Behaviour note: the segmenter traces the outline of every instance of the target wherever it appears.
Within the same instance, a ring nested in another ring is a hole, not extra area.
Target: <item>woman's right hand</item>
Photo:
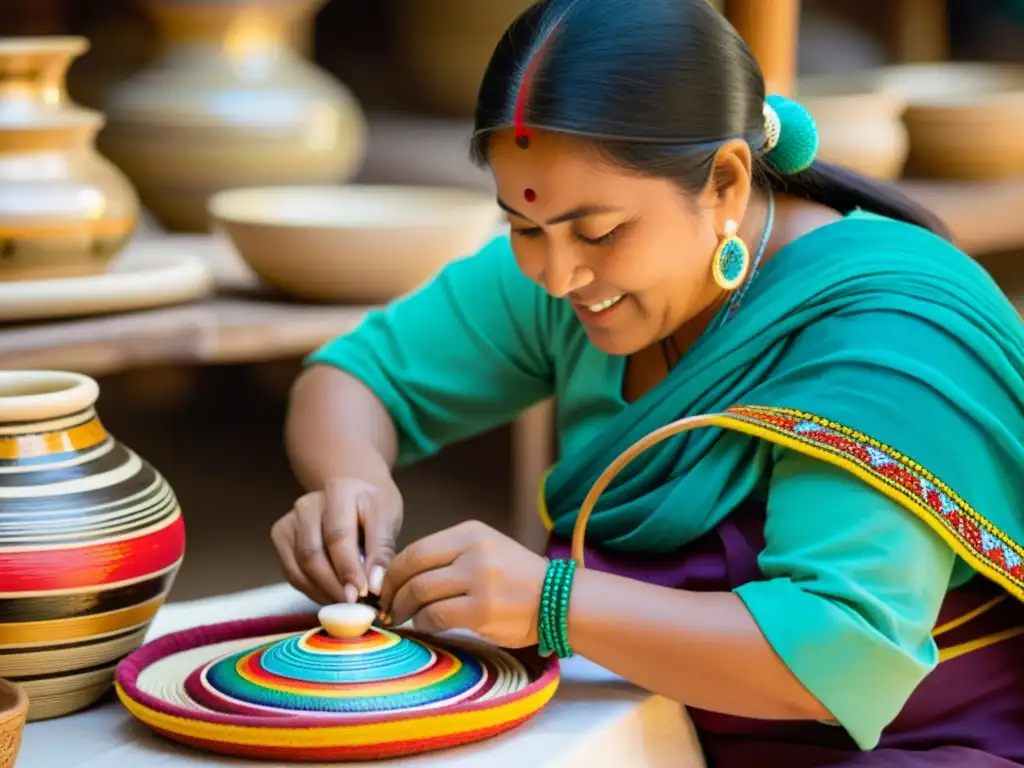
[[[314,601],[324,604],[339,602],[354,602],[369,592],[379,594],[385,570],[395,554],[396,540],[403,520],[403,500],[397,487],[392,481],[378,486],[356,478],[339,478],[326,483],[324,490],[307,493],[296,501],[291,511],[273,525],[271,535],[287,581]],[[361,559],[360,538],[364,543],[365,563]]]

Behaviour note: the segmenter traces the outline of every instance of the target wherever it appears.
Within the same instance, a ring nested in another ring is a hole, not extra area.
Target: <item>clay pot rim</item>
[[[814,90],[813,96],[826,89],[833,88],[842,93],[868,91],[895,96],[904,99],[908,111],[969,112],[982,109],[1012,107],[1021,104],[1024,99],[1024,65],[998,62],[927,62],[920,63],[889,65],[848,74],[810,76],[799,81],[809,83]],[[948,82],[950,78],[970,82],[971,88],[950,93],[931,84]]]
[[[809,110],[813,112],[827,106],[831,106],[842,109],[857,109],[859,117],[863,119],[865,112],[871,115],[884,114],[887,119],[899,120],[908,108],[907,100],[897,93],[865,90],[861,91],[839,92],[832,93],[822,92],[800,93],[796,99]]]
[[[87,37],[72,35],[37,35],[0,38],[0,56],[15,55],[64,54],[75,56],[80,55],[89,50],[91,43]]]
[[[99,395],[99,387],[96,381],[88,376],[70,371],[48,370],[12,370],[0,372],[0,424],[7,422],[25,422],[65,417],[88,410],[96,403]]]
[[[397,232],[405,230],[446,229],[463,221],[468,211],[494,210],[496,219],[500,212],[493,196],[483,191],[453,186],[364,184],[246,187],[223,190],[212,196],[207,203],[207,211],[217,221],[232,224],[268,227],[286,230],[368,231]],[[346,214],[341,207],[331,207],[332,201],[340,206],[353,201],[379,208],[387,213],[363,218],[357,213]],[[292,217],[286,212],[267,210],[276,200],[304,210],[304,215]],[[310,215],[311,206],[298,206],[294,204],[313,200],[316,212]],[[403,204],[419,209],[415,211],[403,210]]]
[[[26,719],[29,706],[29,698],[23,687],[5,679],[0,678],[0,725],[6,724],[13,721]]]

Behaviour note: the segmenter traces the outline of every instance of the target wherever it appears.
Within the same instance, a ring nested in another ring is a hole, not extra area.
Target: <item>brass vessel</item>
[[[139,204],[135,191],[125,175],[97,152],[94,142],[105,116],[71,102],[66,92],[65,77],[70,63],[88,49],[89,41],[81,37],[20,37],[0,39],[0,280],[41,279],[87,275],[102,272],[130,238],[138,222]]]

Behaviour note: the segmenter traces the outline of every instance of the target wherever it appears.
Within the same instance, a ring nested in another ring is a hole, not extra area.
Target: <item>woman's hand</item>
[[[395,554],[395,543],[403,520],[403,503],[401,495],[394,483],[374,485],[355,478],[340,478],[326,483],[324,490],[308,493],[297,500],[292,510],[273,525],[271,535],[287,581],[297,589],[319,603],[354,602],[369,592],[380,594],[385,571]],[[365,564],[360,553],[360,534],[364,540]]]
[[[412,544],[396,556],[387,570],[380,601],[397,625],[411,618],[417,630],[432,633],[453,629],[470,630],[493,644],[509,648],[519,648],[536,644],[539,604],[547,566],[546,559],[530,551],[512,539],[477,521],[470,521],[428,536]]]

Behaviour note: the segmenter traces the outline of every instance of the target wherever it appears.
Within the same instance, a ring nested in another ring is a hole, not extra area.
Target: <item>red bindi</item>
[[[537,199],[537,195],[535,191],[531,188],[527,188],[524,192],[524,197],[526,201],[532,203]]]

